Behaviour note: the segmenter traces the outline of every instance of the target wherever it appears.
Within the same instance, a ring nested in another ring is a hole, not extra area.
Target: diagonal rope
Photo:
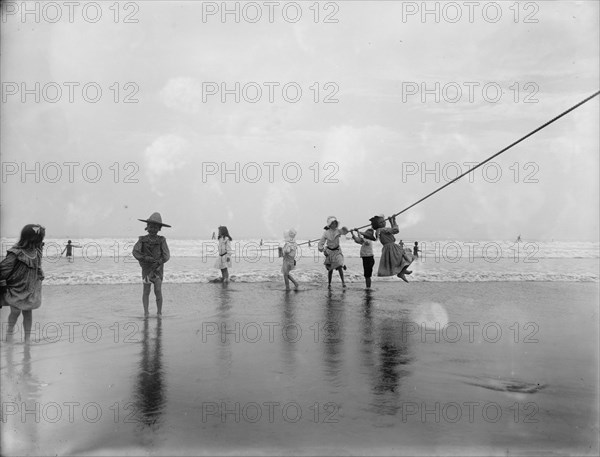
[[[414,203],[400,211],[392,215],[389,219],[397,216],[403,213],[427,199],[475,170],[523,141],[569,113],[600,94],[600,90],[591,95],[540,126],[530,132],[503,149],[499,151],[469,170],[428,194]],[[298,243],[298,245],[309,244],[309,243],[319,241],[320,238],[314,240],[310,240],[306,242]],[[371,226],[368,224],[355,228],[358,230]]]

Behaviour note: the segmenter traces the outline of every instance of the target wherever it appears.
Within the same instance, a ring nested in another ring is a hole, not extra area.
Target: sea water
[[[419,242],[419,256],[411,266],[410,281],[472,282],[480,281],[599,281],[600,244],[596,242],[568,241],[480,241],[430,240]],[[138,283],[142,275],[138,263],[130,254],[136,239],[75,239],[73,262],[60,255],[66,245],[67,239],[46,239],[44,249],[45,285],[108,284]],[[164,283],[183,283],[208,282],[220,276],[220,271],[214,268],[217,255],[217,240],[191,240],[167,239],[171,257],[165,268]],[[278,256],[278,247],[284,243],[279,240],[248,239],[232,241],[233,254],[230,274],[234,282],[264,282],[281,280],[281,260]],[[301,282],[326,282],[326,271],[323,265],[324,255],[318,252],[317,242],[300,244],[294,276]],[[363,281],[363,273],[359,245],[351,239],[342,239],[341,246],[347,268],[345,275],[349,282]],[[381,252],[381,244],[375,243],[374,252],[376,263],[374,273],[374,281],[398,281],[397,277],[377,278],[377,267]],[[17,239],[2,238],[2,253],[15,243]],[[404,248],[412,250],[413,244],[406,243]],[[307,243],[303,239],[297,243]]]

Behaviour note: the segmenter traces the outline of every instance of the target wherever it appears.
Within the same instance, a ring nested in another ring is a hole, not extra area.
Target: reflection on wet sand
[[[373,377],[375,373],[375,363],[373,360],[374,346],[373,323],[373,310],[372,312],[373,299],[372,290],[367,289],[363,298],[360,323],[361,327],[360,349],[361,359],[361,364],[364,369],[364,373],[371,379],[371,383],[373,383]]]
[[[220,294],[220,301],[218,304],[217,312],[219,329],[221,329],[218,348],[218,357],[219,375],[220,379],[227,379],[231,373],[231,368],[233,361],[233,355],[231,345],[231,339],[235,340],[234,330],[229,336],[226,329],[234,329],[236,327],[231,322],[232,299],[228,284],[222,282],[222,290]]]
[[[32,374],[31,345],[27,343],[23,345],[10,343],[3,343],[3,346],[6,350],[6,377],[3,376],[3,381],[0,387],[2,391],[3,414],[9,410],[8,404],[13,405],[22,410],[21,414],[12,416],[11,418],[18,418],[25,428],[21,440],[27,440],[33,443],[37,443],[39,436],[37,425],[41,419],[40,413],[39,400],[41,394],[40,389],[41,385],[37,377]],[[19,371],[15,369],[19,365],[14,358],[14,352],[21,347],[23,348],[22,369]],[[6,440],[4,433],[9,432],[9,427],[3,427],[2,441]],[[6,424],[6,417],[3,417],[2,422]]]
[[[282,317],[281,322],[283,330],[283,334],[282,355],[285,367],[288,375],[293,378],[296,374],[296,350],[297,342],[301,337],[301,327],[297,325],[295,314],[295,300],[297,293],[294,291],[286,291],[284,295],[284,301],[282,309]]]
[[[386,318],[382,321],[377,333],[379,337],[379,363],[378,372],[372,389],[374,396],[374,405],[378,413],[382,415],[396,415],[401,407],[400,396],[400,381],[409,374],[408,366],[412,361],[408,344],[408,338],[403,332],[406,328],[406,321],[401,317],[399,318]]]
[[[407,327],[407,322],[401,313],[398,317],[384,317],[379,319],[372,307],[373,301],[373,291],[367,290],[363,299],[361,325],[361,364],[371,383],[373,396],[372,406],[379,415],[394,415],[400,410],[400,381],[410,372],[408,366],[413,360],[408,343],[408,337],[404,332]]]
[[[337,387],[342,385],[340,374],[342,364],[344,328],[344,320],[345,290],[335,293],[330,289],[327,294],[325,306],[325,316],[323,324],[319,332],[319,338],[323,341],[324,349],[324,354],[325,374],[331,384]]]
[[[155,431],[161,426],[161,417],[166,403],[165,394],[166,390],[164,370],[162,364],[162,318],[157,318],[154,335],[152,339],[151,334],[149,318],[145,318],[142,337],[142,346],[141,359],[139,365],[139,371],[135,388],[135,410],[137,414],[137,418],[141,423]]]

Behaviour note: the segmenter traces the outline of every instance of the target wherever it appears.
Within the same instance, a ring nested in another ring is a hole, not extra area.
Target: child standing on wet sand
[[[45,228],[37,224],[29,224],[22,228],[19,242],[7,251],[7,255],[0,265],[0,280],[6,281],[6,292],[0,296],[0,306],[10,306],[11,310],[8,320],[6,342],[12,341],[15,326],[19,315],[23,312],[24,341],[29,344],[32,324],[32,310],[39,308],[41,304],[41,292],[44,275],[41,267],[43,242],[45,235]]]
[[[323,252],[325,256],[324,264],[328,271],[328,285],[330,288],[334,269],[338,271],[344,288],[346,287],[342,270],[345,269],[344,258],[339,243],[339,239],[342,235],[346,235],[348,231],[347,227],[342,227],[342,229],[338,230],[338,221],[334,216],[330,216],[327,220],[327,225],[318,245],[319,252]]]
[[[162,305],[163,301],[162,292],[162,285],[164,270],[163,266],[170,258],[170,252],[165,237],[157,235],[162,227],[172,227],[162,222],[161,214],[155,212],[147,220],[137,219],[147,223],[146,230],[149,235],[140,236],[133,249],[132,254],[138,261],[142,269],[143,289],[143,294],[142,299],[145,317],[149,315],[149,297],[152,285],[153,283],[157,307],[157,315],[162,315]]]
[[[298,288],[298,283],[290,274],[291,270],[295,269],[296,262],[295,259],[297,251],[297,244],[295,241],[296,232],[293,228],[283,233],[284,235],[285,243],[282,250],[283,256],[282,272],[284,280],[286,286],[286,290],[290,290],[289,281],[292,281],[297,291]]]
[[[363,264],[364,275],[366,283],[366,288],[370,290],[372,273],[375,262],[373,252],[373,241],[375,241],[374,233],[373,229],[369,229],[362,233],[358,231],[358,229],[351,230],[351,233],[353,238],[356,243],[361,244],[360,254]],[[357,235],[354,234],[355,231]]]
[[[220,226],[218,229],[218,257],[215,263],[215,268],[220,269],[222,276],[222,283],[229,283],[229,275],[228,270],[231,266],[231,255],[233,252],[231,245],[232,238],[230,236],[226,226]]]

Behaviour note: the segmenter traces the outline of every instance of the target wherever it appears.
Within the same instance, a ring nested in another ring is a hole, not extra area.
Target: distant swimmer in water
[[[73,250],[75,248],[79,248],[82,246],[72,244],[72,240],[68,240],[67,245],[66,243],[65,247],[61,253],[61,257],[66,250],[66,257],[69,262],[73,262],[74,261]]]
[[[521,235],[518,235],[518,236],[515,242],[521,242]]]
[[[263,239],[261,239],[260,241],[260,245],[262,248],[263,244]]]
[[[413,249],[413,255],[414,257],[418,257],[418,252],[420,252],[420,250],[418,246],[418,242],[416,241],[415,241]]]
[[[404,244],[403,240],[400,240],[399,243],[398,243],[401,249],[404,250]]]

